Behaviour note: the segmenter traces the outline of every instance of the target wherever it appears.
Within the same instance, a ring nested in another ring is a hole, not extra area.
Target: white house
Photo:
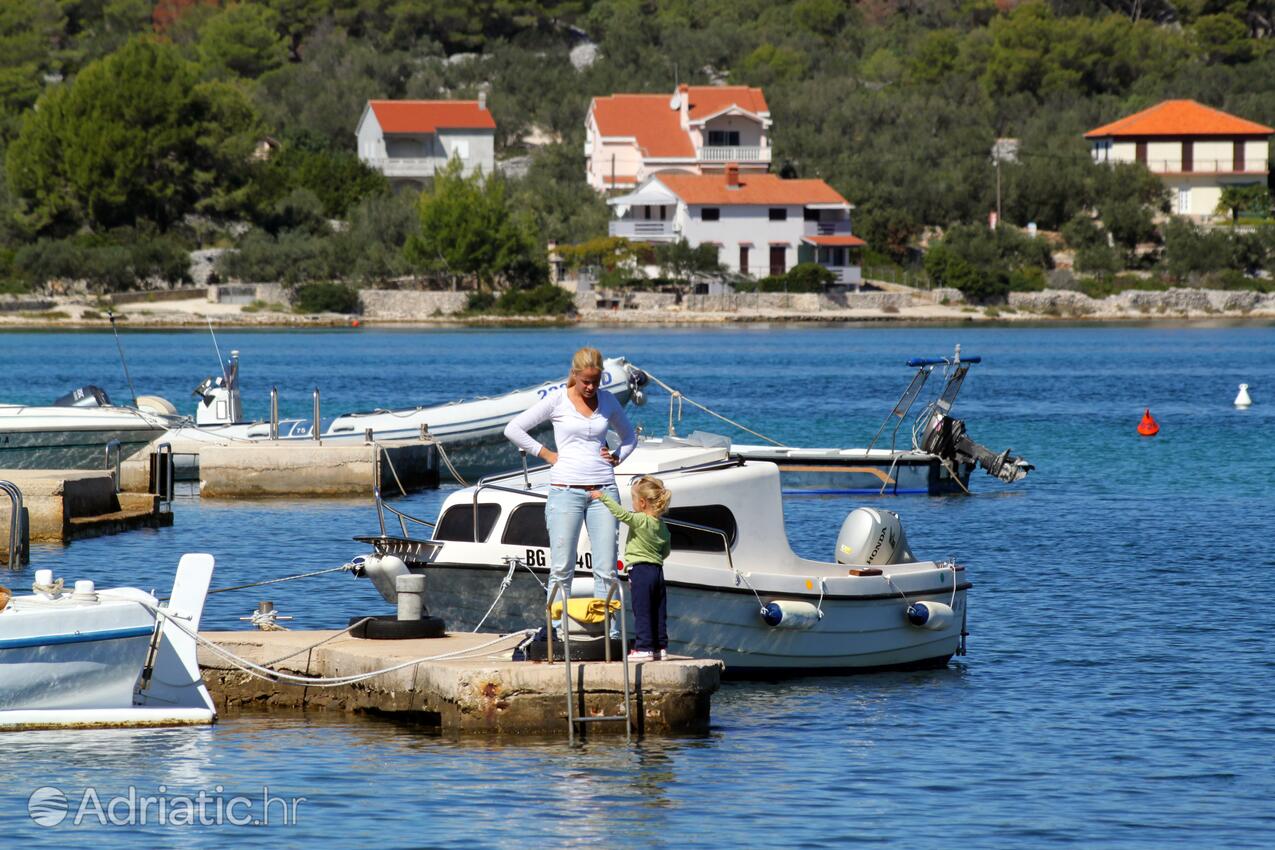
[[[697,174],[722,171],[727,163],[736,163],[742,171],[767,171],[771,162],[770,113],[761,89],[742,86],[680,86],[671,94],[618,94],[592,99],[587,116],[585,151],[588,183],[599,191],[632,188],[654,173],[671,170]]]
[[[1269,138],[1274,129],[1203,105],[1193,100],[1168,100],[1150,108],[1085,133],[1095,162],[1139,162],[1160,177],[1170,191],[1172,208],[1175,213],[1199,219],[1214,216],[1223,187],[1228,185],[1267,184],[1269,169]]]
[[[608,200],[615,215],[609,226],[610,235],[648,242],[667,242],[684,239],[694,247],[705,243],[717,245],[719,261],[729,270],[754,277],[783,274],[799,262],[816,262],[833,272],[839,284],[857,286],[861,281],[859,250],[866,243],[851,233],[850,203],[824,181],[815,179],[787,180],[768,173],[746,173],[729,163],[722,172],[708,174],[660,173],[646,179],[634,192]]]
[[[494,138],[496,125],[486,106],[485,95],[476,100],[465,101],[379,100],[368,101],[356,129],[359,159],[381,172],[394,184],[421,184],[452,158],[458,158],[463,164],[464,174],[469,175],[478,170],[490,175],[494,168]]]

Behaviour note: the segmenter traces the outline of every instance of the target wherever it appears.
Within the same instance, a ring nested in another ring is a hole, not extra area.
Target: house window
[[[738,147],[740,144],[740,135],[739,131],[730,131],[710,130],[708,133],[708,145],[712,147]]]
[[[820,210],[808,208],[803,208],[803,220],[817,222],[820,220]]]
[[[1136,162],[1146,165],[1147,161],[1147,141],[1137,141],[1135,144],[1135,154]]]
[[[1181,155],[1183,172],[1193,172],[1193,141],[1183,141]]]
[[[1191,192],[1189,188],[1181,187],[1178,190],[1177,210],[1178,214],[1186,215],[1191,213]]]
[[[1246,159],[1245,144],[1244,140],[1235,140],[1233,143],[1233,170],[1236,172],[1242,172],[1246,171]]]
[[[782,245],[770,246],[770,276],[780,276],[786,274],[786,259],[787,247]]]
[[[720,208],[712,207],[704,207],[701,211],[701,217],[703,221],[720,221]]]
[[[786,221],[788,211],[786,207],[769,208],[769,221]]]
[[[748,245],[739,245],[739,265],[738,269],[741,274],[749,274],[749,253],[750,249]]]

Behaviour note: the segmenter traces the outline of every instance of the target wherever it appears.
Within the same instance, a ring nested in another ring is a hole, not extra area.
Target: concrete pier
[[[149,493],[117,493],[112,473],[104,471],[62,470],[0,470],[0,480],[12,481],[21,491],[27,516],[26,526],[27,542],[66,544],[73,540],[117,533],[137,528],[172,526],[172,512],[161,507],[158,497]],[[8,543],[9,513],[7,500],[0,507],[0,538]],[[8,555],[0,551],[0,561]]]
[[[200,496],[207,498],[252,498],[368,495],[378,485],[386,495],[398,495],[400,491],[437,488],[439,481],[437,445],[431,440],[410,439],[369,443],[339,443],[316,441],[266,441],[202,446],[199,452]]]
[[[219,711],[279,708],[401,715],[455,734],[567,736],[566,687],[564,665],[509,660],[518,638],[512,636],[471,658],[423,662],[352,685],[333,688],[310,688],[260,680],[238,670],[204,646],[198,650],[202,673]],[[629,664],[635,734],[700,734],[708,730],[712,695],[719,687],[723,664],[712,660],[674,660]],[[369,672],[420,658],[469,649],[496,639],[497,635],[461,633],[434,639],[387,641],[341,637],[271,666],[291,673],[331,677]],[[242,657],[260,664],[309,647],[336,633],[329,631],[208,632],[204,636]],[[622,663],[573,662],[573,688],[578,716],[618,713],[623,700]],[[587,723],[587,735],[624,733],[624,722]]]

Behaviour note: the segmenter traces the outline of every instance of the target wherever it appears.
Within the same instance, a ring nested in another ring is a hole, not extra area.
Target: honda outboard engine
[[[53,401],[53,406],[78,407],[102,407],[111,406],[111,402],[106,392],[95,385],[88,385],[77,388]]]
[[[1024,459],[1011,454],[1012,448],[996,454],[967,437],[964,421],[939,414],[931,420],[921,441],[922,450],[951,462],[976,463],[989,474],[1006,483],[1013,483],[1022,479],[1035,467]]]
[[[837,563],[854,566],[876,566],[916,562],[909,547],[898,515],[891,511],[872,508],[858,508],[850,513],[843,523],[837,540],[835,558]]]

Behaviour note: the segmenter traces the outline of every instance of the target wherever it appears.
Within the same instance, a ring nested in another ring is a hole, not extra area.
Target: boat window
[[[473,504],[460,504],[452,507],[445,511],[437,524],[433,539],[442,540],[474,542],[473,511]],[[478,522],[479,542],[486,541],[500,513],[500,505],[481,502],[478,506]]]
[[[676,507],[667,510],[666,519],[679,520],[718,529],[724,532],[732,547],[736,539],[737,527],[735,519],[730,509],[722,505],[704,505],[700,506]],[[723,551],[723,543],[721,535],[669,524],[672,550],[681,550],[717,552]]]
[[[545,520],[545,504],[524,504],[515,508],[509,518],[502,536],[502,543],[545,548],[550,546],[549,537]]]

